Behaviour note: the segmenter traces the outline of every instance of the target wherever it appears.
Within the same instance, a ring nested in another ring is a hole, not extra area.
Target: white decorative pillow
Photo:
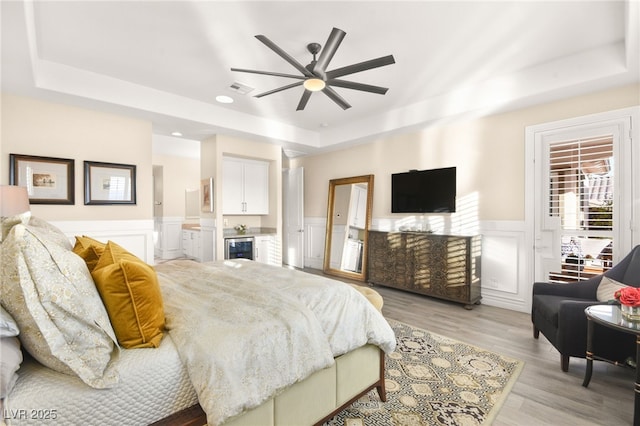
[[[116,385],[119,379],[114,363],[119,353],[119,348],[106,311],[84,261],[70,250],[47,238],[51,230],[19,224],[14,226],[2,244],[0,263],[2,304],[15,320],[18,325],[23,346],[33,357],[46,366],[60,372],[75,375],[94,388],[107,388]]]
[[[73,247],[69,238],[58,228],[54,226],[48,222],[40,218],[35,216],[31,216],[29,220],[28,225],[32,228],[38,228],[39,234],[43,236],[47,241],[53,242],[68,250],[72,250]]]
[[[15,321],[7,311],[0,305],[0,337],[11,337],[19,335],[19,329]]]
[[[614,295],[616,291],[629,286],[611,279],[607,276],[603,276],[597,288],[597,300],[601,302],[605,302],[615,299]]]
[[[17,224],[28,224],[31,217],[31,211],[26,212],[22,213],[12,216],[0,218],[0,225],[1,237],[0,241],[4,240],[12,228]]]

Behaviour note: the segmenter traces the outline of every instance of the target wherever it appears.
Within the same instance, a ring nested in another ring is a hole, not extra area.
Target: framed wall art
[[[213,189],[213,178],[209,178],[207,179],[202,179],[201,182],[202,209],[203,212],[212,213],[214,212]]]
[[[131,165],[88,161],[84,161],[84,205],[136,205],[136,165]]]
[[[14,154],[10,154],[10,175],[9,184],[27,187],[30,204],[68,204],[73,205],[75,201],[74,168],[74,160],[70,159]]]

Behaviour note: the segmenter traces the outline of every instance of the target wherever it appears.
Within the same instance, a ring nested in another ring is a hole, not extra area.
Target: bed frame
[[[305,425],[321,425],[349,406],[375,387],[381,400],[386,402],[386,394],[384,378],[384,368],[385,356],[383,351],[372,345],[365,345],[353,351],[336,358],[334,365],[313,374],[306,379],[293,385],[256,408],[230,419],[223,424],[227,426],[252,426],[258,424],[266,426]],[[153,424],[157,426],[201,426],[207,424],[206,416],[199,404],[173,414]]]

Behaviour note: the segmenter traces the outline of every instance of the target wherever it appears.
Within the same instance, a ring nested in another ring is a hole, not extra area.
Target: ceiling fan
[[[300,81],[256,95],[258,98],[299,86],[303,86],[305,90],[297,107],[297,111],[304,110],[312,93],[316,91],[321,91],[337,104],[345,110],[352,106],[331,87],[339,87],[384,95],[388,90],[388,88],[344,80],[337,78],[344,76],[395,63],[393,55],[386,56],[327,71],[328,66],[346,34],[343,30],[333,28],[324,47],[317,43],[311,43],[307,45],[307,49],[313,56],[313,60],[307,66],[303,65],[262,34],[254,36],[299,71],[303,75],[299,75],[235,68],[230,68],[233,71],[274,76],[296,79]],[[319,52],[319,58],[315,58]]]

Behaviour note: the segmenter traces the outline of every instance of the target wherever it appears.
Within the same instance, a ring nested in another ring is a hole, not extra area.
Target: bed
[[[219,261],[202,264],[183,259],[151,267],[112,242],[102,242],[80,235],[72,247],[67,237],[41,219],[21,217],[10,227],[4,224],[0,258],[2,270],[2,315],[15,322],[25,356],[3,401],[3,420],[8,424],[59,424],[281,425],[321,424],[374,387],[384,401],[384,355],[395,348],[395,335],[382,315],[363,295],[344,283],[299,271],[247,261]],[[3,331],[3,352],[8,337]]]

